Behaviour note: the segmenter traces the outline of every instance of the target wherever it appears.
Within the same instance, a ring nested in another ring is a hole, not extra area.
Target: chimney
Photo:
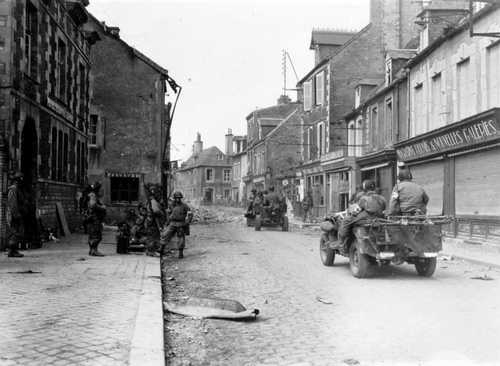
[[[232,130],[230,129],[228,129],[228,131],[226,135],[225,136],[225,153],[228,157],[229,156],[233,155],[233,137]]]
[[[197,136],[196,140],[193,145],[193,155],[197,156],[198,155],[202,152],[203,148],[203,143],[201,139],[201,136],[199,132],[197,132]]]
[[[291,102],[291,100],[289,96],[285,95],[281,95],[278,100],[277,103],[279,105],[283,105],[290,104]]]

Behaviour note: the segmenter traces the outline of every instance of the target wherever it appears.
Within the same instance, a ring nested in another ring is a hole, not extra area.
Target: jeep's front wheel
[[[349,251],[349,255],[350,269],[353,276],[357,278],[364,278],[368,277],[370,270],[371,265],[369,256],[361,253],[358,242],[354,241],[351,245]]]
[[[335,254],[334,250],[329,247],[328,242],[328,241],[325,234],[322,234],[320,240],[320,257],[323,264],[323,265],[328,266],[333,266],[335,258]]]

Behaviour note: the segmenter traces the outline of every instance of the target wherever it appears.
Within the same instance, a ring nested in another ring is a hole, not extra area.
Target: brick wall
[[[159,183],[161,179],[161,155],[164,144],[164,133],[162,125],[165,97],[164,75],[135,54],[135,50],[118,37],[111,34],[94,18],[88,25],[89,29],[97,31],[102,40],[92,48],[91,55],[94,87],[92,101],[93,109],[99,112],[101,120],[105,120],[104,143],[97,149],[92,149],[89,158],[91,172],[103,175],[106,171],[122,173],[136,173],[144,175],[144,183]],[[109,202],[109,197],[103,197],[105,202]]]
[[[43,182],[39,182],[38,186],[39,190],[38,207],[43,225],[47,228],[55,228],[59,227],[55,203],[60,201],[63,207],[68,225],[71,231],[78,231],[81,227],[81,215],[79,215],[76,197],[77,193],[77,186],[58,183]]]

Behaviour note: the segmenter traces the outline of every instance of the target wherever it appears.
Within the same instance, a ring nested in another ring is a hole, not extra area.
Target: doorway
[[[20,188],[20,192],[23,202],[25,215],[24,220],[24,224],[26,228],[30,228],[30,230],[25,230],[25,234],[23,246],[26,250],[26,245],[33,247],[40,247],[40,242],[38,221],[36,213],[36,190],[35,186],[38,178],[37,172],[38,142],[36,129],[34,119],[28,118],[25,123],[21,136],[21,165],[20,169],[24,176],[23,184]]]
[[[213,204],[213,188],[207,188],[205,191],[205,195],[204,199],[205,203],[211,204],[212,202]]]

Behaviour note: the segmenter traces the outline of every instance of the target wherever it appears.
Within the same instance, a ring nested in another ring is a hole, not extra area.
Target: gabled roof
[[[168,75],[168,71],[159,65],[141,52],[130,45],[118,36],[112,35],[109,29],[114,27],[108,27],[105,23],[100,21],[94,16],[89,12],[89,19],[93,21],[101,30],[104,33],[115,39],[131,51],[132,54],[155,70],[159,73],[166,76]]]
[[[200,154],[196,155],[193,154],[189,159],[184,162],[179,170],[186,170],[194,168],[203,166],[210,167],[231,167],[230,158],[223,154],[221,150],[215,146],[202,150]],[[223,156],[222,160],[217,157],[222,155]]]
[[[297,102],[292,102],[294,103],[289,103],[285,104],[277,105],[256,110],[250,113],[246,118],[248,120],[255,116],[255,118],[262,119],[264,118],[269,119],[278,119],[280,120],[286,117],[298,104]]]
[[[310,44],[310,49],[314,49],[316,45],[336,46],[340,46],[347,42],[351,37],[358,32],[347,31],[329,30],[313,30],[312,32]]]

